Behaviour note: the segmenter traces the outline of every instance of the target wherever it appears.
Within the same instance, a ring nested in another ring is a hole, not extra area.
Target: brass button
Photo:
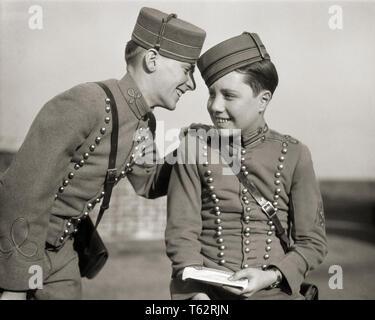
[[[106,131],[106,129],[107,128],[103,127],[100,129],[100,133],[104,135]]]
[[[266,241],[267,245],[268,244],[272,243],[272,239],[268,238]]]

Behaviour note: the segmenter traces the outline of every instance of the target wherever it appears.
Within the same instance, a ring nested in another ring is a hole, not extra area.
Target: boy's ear
[[[263,90],[265,91],[261,91],[259,95],[259,112],[261,113],[265,111],[267,106],[271,100],[272,98],[272,93],[268,90]]]
[[[147,71],[152,73],[152,72],[156,71],[157,59],[159,58],[159,54],[157,50],[153,49],[148,49],[144,57],[144,64]]]

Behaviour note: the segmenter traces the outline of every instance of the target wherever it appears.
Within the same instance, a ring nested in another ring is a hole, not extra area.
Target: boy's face
[[[193,72],[194,66],[191,64],[163,57],[159,55],[158,63],[158,67],[155,73],[154,89],[156,101],[155,104],[170,110],[174,110],[179,99],[186,91],[195,89],[195,84],[193,76]]]
[[[255,97],[253,95],[253,91],[249,85],[244,82],[244,75],[235,71],[233,71],[218,80],[209,87],[209,99],[207,105],[208,111],[216,128],[221,129],[241,129],[242,134],[254,130],[263,118],[259,111],[263,111],[264,106],[261,102],[261,97],[262,93]]]

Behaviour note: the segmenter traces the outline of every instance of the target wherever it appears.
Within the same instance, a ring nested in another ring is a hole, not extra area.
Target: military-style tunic
[[[28,272],[31,265],[44,265],[44,250],[46,242],[54,247],[59,248],[79,229],[79,222],[88,215],[95,205],[99,203],[104,195],[103,186],[108,166],[112,125],[111,110],[103,90],[96,83],[86,83],[75,86],[71,89],[56,96],[43,107],[34,121],[22,145],[9,168],[0,179],[0,289],[25,291],[29,289],[28,281],[31,276]],[[109,87],[117,103],[119,123],[119,133],[117,158],[118,180],[127,176],[138,194],[146,197],[153,198],[166,194],[170,169],[169,165],[137,165],[134,158],[144,149],[146,140],[154,141],[148,126],[150,109],[132,78],[128,73],[120,81],[112,79],[103,82]],[[155,152],[156,148],[146,148],[145,152]]]
[[[218,147],[195,137],[200,160],[197,155],[188,159],[196,158],[195,163],[173,165],[168,193],[168,218],[166,230],[166,243],[167,253],[172,262],[173,273],[171,287],[172,299],[186,299],[199,292],[199,288],[179,279],[184,266],[197,265],[231,271],[236,271],[249,267],[265,269],[271,265],[275,266],[282,272],[286,287],[284,295],[290,295],[297,298],[300,286],[308,272],[321,263],[327,252],[323,207],[321,196],[314,172],[310,153],[307,147],[290,136],[280,134],[264,126],[242,138],[241,162],[241,171],[254,183],[265,198],[273,203],[281,223],[292,239],[294,250],[287,253],[284,252],[279,239],[275,234],[275,227],[234,174],[223,174],[223,169],[231,172],[226,161],[222,159],[220,164],[212,164],[210,160],[214,154],[219,152]],[[270,298],[274,294],[280,294],[280,288],[270,290],[262,290],[253,297]]]

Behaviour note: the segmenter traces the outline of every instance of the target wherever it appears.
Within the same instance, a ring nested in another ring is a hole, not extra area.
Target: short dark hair
[[[234,70],[245,75],[244,82],[250,86],[253,91],[254,97],[258,95],[262,90],[269,90],[273,94],[277,86],[279,81],[277,71],[275,66],[270,60],[266,59],[261,61],[250,64]]]
[[[135,59],[144,49],[138,45],[135,41],[131,40],[127,42],[125,50],[125,60],[127,65],[128,65],[132,64]]]

